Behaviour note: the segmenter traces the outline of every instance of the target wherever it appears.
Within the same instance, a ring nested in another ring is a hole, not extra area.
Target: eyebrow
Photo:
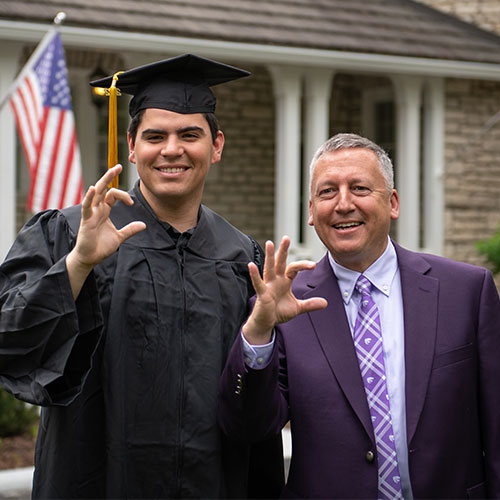
[[[199,132],[203,135],[205,135],[205,131],[202,127],[196,126],[189,126],[175,130],[176,134],[182,134],[188,132]],[[167,135],[167,131],[164,129],[157,129],[149,128],[151,129],[146,129],[141,132],[141,136],[150,135],[152,134]]]
[[[204,135],[205,135],[205,131],[202,127],[196,126],[189,126],[176,130],[177,134],[181,134],[187,132],[199,132]]]

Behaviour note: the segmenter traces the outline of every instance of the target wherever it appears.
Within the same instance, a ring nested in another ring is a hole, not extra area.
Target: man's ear
[[[213,142],[213,148],[211,164],[214,164],[220,162],[224,145],[225,141],[224,135],[223,134],[221,130],[220,129],[217,133],[215,140]]]
[[[129,149],[129,154],[128,158],[130,162],[135,164],[136,163],[135,158],[135,146],[129,133],[127,133],[127,138]]]
[[[309,212],[308,225],[313,226],[314,226],[313,218],[312,207],[312,203],[310,199],[309,202]]]
[[[399,200],[399,196],[396,190],[394,189],[393,188],[391,195],[390,203],[391,205],[391,209],[390,216],[391,214],[391,219],[394,220],[398,219],[399,215],[399,206],[400,208]]]

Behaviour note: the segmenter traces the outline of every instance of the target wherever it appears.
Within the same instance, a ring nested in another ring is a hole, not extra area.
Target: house
[[[88,83],[92,78],[183,53],[194,53],[251,70],[253,76],[213,89],[219,99],[216,113],[227,139],[222,163],[213,167],[206,184],[204,202],[261,242],[290,235],[293,257],[319,258],[325,250],[307,223],[308,187],[308,163],[317,147],[334,132],[353,131],[369,137],[385,147],[393,157],[396,171],[396,185],[401,197],[401,215],[392,231],[398,242],[413,250],[426,250],[460,260],[481,264],[474,242],[490,236],[500,223],[500,132],[493,124],[500,105],[500,36],[422,3],[408,0],[128,0],[101,2],[94,0],[57,1],[7,0],[0,2],[0,95],[4,94],[59,10],[65,10],[68,19],[60,29],[66,54],[86,186],[98,178],[106,163],[106,105],[94,104]],[[4,257],[20,225],[30,214],[22,213],[29,182],[9,107],[0,112],[0,149],[2,153],[2,181],[0,185],[0,203],[3,216],[0,255]],[[126,164],[127,97],[120,97],[120,161]],[[135,180],[133,166],[122,176],[121,185],[128,188]],[[446,0],[424,0],[446,10]],[[479,0],[461,3],[480,4]]]

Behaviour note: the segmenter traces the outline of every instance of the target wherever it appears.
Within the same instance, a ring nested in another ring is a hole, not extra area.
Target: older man
[[[313,158],[309,220],[329,253],[317,264],[302,262],[285,265],[289,240],[284,238],[275,257],[272,242],[267,242],[264,275],[261,279],[254,264],[249,266],[257,295],[255,306],[231,352],[221,382],[219,420],[225,433],[235,439],[258,440],[275,435],[289,419],[292,431],[292,459],[284,498],[500,498],[500,301],[491,274],[485,269],[403,249],[388,237],[390,224],[399,214],[399,197],[393,186],[392,164],[383,150],[371,141],[353,134],[340,134],[327,141]]]

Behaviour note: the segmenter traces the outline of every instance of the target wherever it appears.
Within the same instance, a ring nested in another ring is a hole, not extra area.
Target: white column
[[[157,60],[157,54],[147,54],[132,52],[122,53],[125,66],[123,69],[126,70],[148,64]],[[124,164],[124,166],[126,162],[128,166],[127,171],[127,181],[128,189],[131,189],[135,184],[138,178],[139,178],[136,165],[128,161],[128,157],[119,160]],[[131,98],[128,94],[123,93],[119,99],[127,101],[127,118],[130,120],[128,113],[128,103]]]
[[[291,238],[291,246],[290,257],[295,257],[299,236],[300,183],[301,119],[301,70],[297,68],[273,66],[269,68],[273,80],[276,103],[276,138],[275,161],[275,218],[274,239],[277,244],[285,234]]]
[[[0,211],[2,215],[2,222],[0,234],[0,262],[3,261],[15,237],[16,230],[16,133],[14,119],[8,101],[0,112],[0,149],[1,153]],[[19,58],[21,50],[21,45],[11,42],[3,41],[0,47],[0,99],[6,95],[19,70]]]
[[[420,210],[420,117],[422,99],[421,95],[422,81],[419,77],[403,76],[393,77],[396,97],[396,186],[400,196],[400,215],[397,227],[397,239],[400,244],[411,250],[419,250]]]
[[[80,150],[82,169],[84,184],[84,190],[95,183],[100,178],[98,167],[98,121],[97,110],[91,98],[91,93],[92,87],[89,85],[91,70],[77,68],[70,71],[70,82],[72,89],[72,102],[76,125],[78,142]]]
[[[423,167],[424,171],[423,202],[423,224],[424,250],[441,255],[443,251],[444,225],[444,118],[445,110],[444,83],[443,78],[436,77],[428,80],[425,85],[424,104],[424,138]]]
[[[318,148],[329,138],[330,104],[331,88],[334,72],[330,69],[312,69],[305,74],[305,116],[303,174],[303,188],[304,210],[303,228],[304,242],[302,250],[303,257],[313,260],[318,260],[325,254],[325,248],[313,227],[308,225],[308,202],[310,198],[310,177],[309,166],[312,158]]]

